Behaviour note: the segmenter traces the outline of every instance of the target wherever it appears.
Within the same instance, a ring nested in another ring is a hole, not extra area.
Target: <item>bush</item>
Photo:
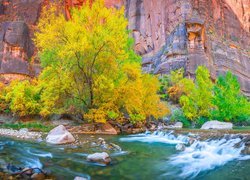
[[[195,120],[195,125],[198,129],[199,128],[206,122],[210,120],[206,117],[197,117],[199,118]]]
[[[172,114],[170,120],[170,121],[175,122],[177,122],[178,121],[183,123],[183,127],[187,128],[190,127],[191,127],[191,122],[187,119],[183,113],[184,112],[180,109],[175,109]]]
[[[179,103],[178,102],[180,98],[183,94],[183,90],[180,85],[176,84],[178,85],[175,85],[169,88],[167,92],[169,94],[169,98],[175,103]]]
[[[5,99],[6,93],[6,85],[4,85],[4,84],[0,82],[0,112],[8,113],[10,112],[9,105],[6,101]]]
[[[15,81],[13,81],[6,89],[7,93],[6,91],[5,101],[9,103],[9,107],[11,111],[21,116],[32,115],[34,115],[39,114],[41,106],[40,105],[40,90],[36,88],[36,81],[30,82],[26,80],[21,82]]]

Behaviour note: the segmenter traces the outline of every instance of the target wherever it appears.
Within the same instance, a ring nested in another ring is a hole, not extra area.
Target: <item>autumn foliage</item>
[[[35,34],[35,42],[38,49],[43,70],[37,80],[18,82],[13,82],[7,89],[6,101],[8,102],[11,110],[21,116],[33,114],[39,114],[45,117],[55,113],[59,114],[63,113],[72,115],[79,120],[85,120],[99,122],[104,122],[109,119],[118,120],[128,120],[134,123],[143,122],[147,119],[154,118],[159,118],[169,113],[166,105],[161,102],[157,92],[159,88],[159,83],[157,78],[152,75],[142,73],[140,64],[141,60],[133,50],[133,43],[126,28],[128,23],[124,15],[124,9],[106,8],[102,0],[97,0],[91,6],[87,5],[80,8],[72,9],[71,14],[71,20],[66,20],[63,14],[58,13],[56,6],[52,4],[44,10],[38,24],[38,30]]]

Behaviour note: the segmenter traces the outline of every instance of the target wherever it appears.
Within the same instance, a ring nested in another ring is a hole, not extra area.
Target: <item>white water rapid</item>
[[[242,155],[242,151],[245,147],[243,142],[243,138],[236,135],[226,135],[222,137],[214,139],[210,139],[203,141],[199,140],[195,140],[190,146],[189,141],[190,137],[187,135],[174,135],[173,131],[169,132],[159,132],[157,131],[152,133],[146,132],[145,134],[131,135],[124,138],[120,138],[120,141],[125,142],[133,142],[156,143],[161,143],[173,145],[181,143],[186,145],[185,150],[181,152],[177,152],[167,160],[166,165],[167,166],[171,165],[177,171],[179,170],[179,177],[185,179],[191,179],[196,177],[202,172],[212,170],[218,167],[222,166],[231,161],[236,160],[250,160],[250,155]],[[167,172],[163,175],[166,177],[171,174],[176,172]]]

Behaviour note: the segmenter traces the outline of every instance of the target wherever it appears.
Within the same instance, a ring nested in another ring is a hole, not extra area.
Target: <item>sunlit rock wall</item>
[[[129,21],[128,28],[132,31],[132,35],[135,40],[135,51],[143,57],[143,62],[142,66],[145,71],[157,74],[163,74],[182,67],[186,70],[186,74],[190,76],[194,75],[195,70],[198,65],[206,65],[210,70],[213,78],[229,69],[236,75],[241,83],[243,92],[250,96],[250,0],[105,0],[106,6],[116,8],[125,7],[125,15]],[[36,49],[31,40],[39,17],[42,6],[52,1],[59,2],[58,0],[0,0],[0,74],[22,74],[32,76],[39,73],[39,60],[36,55]],[[63,5],[66,17],[70,19],[70,8],[74,6],[80,6],[84,5],[85,0],[64,0]]]

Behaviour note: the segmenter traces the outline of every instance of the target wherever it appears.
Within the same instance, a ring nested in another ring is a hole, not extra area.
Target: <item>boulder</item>
[[[242,153],[246,155],[250,155],[250,146],[245,146],[245,147],[242,151]]]
[[[112,135],[117,135],[118,134],[116,130],[111,124],[107,123],[106,122],[103,126],[103,130],[104,132],[102,133]]]
[[[175,148],[176,148],[177,151],[184,151],[186,147],[185,146],[184,144],[180,143],[178,144],[177,144]]]
[[[77,176],[77,177],[74,178],[74,180],[87,180],[87,178]]]
[[[34,173],[31,177],[32,180],[44,180],[45,179],[45,175],[42,173]]]
[[[195,138],[189,138],[188,143],[188,145],[192,145],[196,140]]]
[[[110,143],[109,146],[111,150],[122,151],[121,147],[113,143]]]
[[[229,122],[222,122],[215,120],[211,120],[213,121],[209,121],[203,124],[201,128],[202,129],[206,129],[204,130],[211,129],[216,129],[220,130],[231,129],[233,128],[233,124]]]
[[[106,152],[101,152],[103,153],[96,153],[88,155],[87,158],[88,161],[95,162],[103,164],[109,164],[111,162],[111,158],[110,157]]]
[[[183,127],[183,123],[181,122],[177,122],[173,125],[170,125],[166,127],[168,128],[177,129],[181,129]]]
[[[64,144],[71,143],[75,142],[75,139],[71,133],[67,131],[65,127],[62,125],[60,125],[56,127],[50,131],[46,138],[46,142],[52,144]]]

